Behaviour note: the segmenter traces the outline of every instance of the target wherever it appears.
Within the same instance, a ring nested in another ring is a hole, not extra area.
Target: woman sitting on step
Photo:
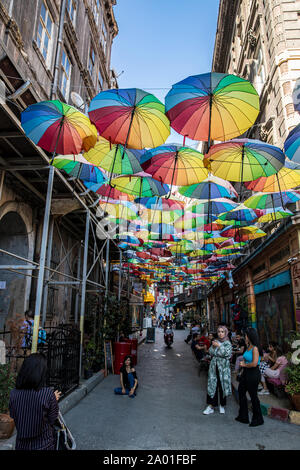
[[[123,364],[120,370],[120,379],[121,387],[114,388],[114,393],[120,395],[127,395],[131,398],[134,398],[136,395],[136,390],[138,386],[138,382],[136,372],[134,368],[133,369],[132,358],[130,355],[126,355]]]

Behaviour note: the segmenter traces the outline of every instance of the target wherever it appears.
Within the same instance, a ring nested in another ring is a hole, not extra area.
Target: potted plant
[[[295,361],[293,357],[295,350],[293,344],[295,341],[300,340],[300,332],[291,331],[289,336],[288,343],[291,349],[287,355],[287,359],[289,360],[289,364],[285,369],[287,380],[285,388],[286,393],[288,394],[293,406],[295,410],[300,411],[300,366],[299,361]]]
[[[83,365],[84,363],[84,379],[88,379],[92,377],[93,373],[93,365],[95,358],[95,344],[94,342],[91,338],[87,344],[86,343],[84,358]]]
[[[9,399],[11,390],[15,387],[15,375],[11,371],[10,364],[0,364],[0,439],[8,439],[12,434],[14,430],[14,420],[10,417],[9,412]]]

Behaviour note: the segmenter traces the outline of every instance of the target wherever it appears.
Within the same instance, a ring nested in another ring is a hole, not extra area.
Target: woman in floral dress
[[[227,396],[231,395],[231,373],[230,360],[232,353],[232,346],[228,336],[228,329],[224,326],[219,326],[217,331],[218,339],[212,341],[212,345],[207,353],[211,356],[211,360],[208,375],[208,380],[207,407],[202,414],[209,414],[214,413],[214,408],[218,406],[218,397],[220,394],[220,405],[219,410],[221,414],[225,414],[226,398]]]

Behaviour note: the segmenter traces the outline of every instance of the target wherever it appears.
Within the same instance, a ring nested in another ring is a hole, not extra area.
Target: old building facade
[[[260,97],[260,112],[256,122],[244,135],[249,138],[261,140],[282,148],[287,135],[300,121],[300,116],[294,109],[292,94],[295,83],[300,75],[300,2],[281,0],[221,0],[220,5],[212,68],[216,72],[236,74],[252,82]],[[233,316],[231,307],[236,301],[241,303],[247,310],[250,322],[257,328],[264,343],[270,340],[278,341],[283,345],[287,331],[300,327],[299,305],[297,305],[298,285],[297,274],[299,270],[300,256],[298,207],[291,207],[295,215],[286,222],[266,224],[262,227],[267,233],[267,237],[251,242],[244,256],[235,262],[236,268],[233,272],[234,284],[232,289],[225,279],[219,281],[210,291],[208,297],[208,309],[211,326],[215,326],[220,320],[232,324]],[[245,190],[244,197],[250,196]]]
[[[0,0],[0,215],[0,329],[17,314],[23,315],[26,309],[35,307],[41,251],[44,215],[48,188],[49,156],[25,137],[20,122],[21,112],[29,105],[43,100],[59,99],[77,107],[85,113],[90,101],[101,90],[117,87],[117,82],[111,66],[111,52],[113,41],[118,31],[113,9],[116,0]],[[86,315],[91,304],[91,311],[99,300],[99,292],[105,292],[105,274],[103,270],[105,253],[104,244],[96,240],[96,196],[90,193],[84,194],[86,189],[79,180],[71,181],[62,173],[55,170],[48,234],[41,313],[45,322],[79,322],[81,298],[86,297]],[[84,252],[88,258],[84,267]],[[112,256],[112,245],[108,255]]]

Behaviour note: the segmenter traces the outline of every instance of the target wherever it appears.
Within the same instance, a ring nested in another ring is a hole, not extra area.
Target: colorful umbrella
[[[231,210],[231,211],[221,214],[218,216],[220,220],[233,220],[242,221],[253,222],[264,213],[260,210],[255,209],[251,209],[242,204],[239,204],[236,208]]]
[[[203,155],[199,152],[191,148],[173,144],[168,144],[146,151],[141,159],[141,166],[147,173],[151,174],[154,179],[168,184],[177,186],[189,185],[203,181],[209,175],[203,164]]]
[[[100,202],[99,207],[102,211],[104,213],[106,212],[116,218],[130,220],[137,218],[137,214],[138,210],[136,206],[132,205],[128,205],[128,201],[120,201],[120,203],[118,204],[114,204],[105,202],[105,203]]]
[[[250,208],[255,209],[271,209],[275,210],[275,207],[280,207],[296,202],[300,199],[300,192],[294,191],[284,191],[286,192],[262,193],[257,193],[244,201],[244,205]]]
[[[155,96],[140,89],[133,88],[131,89],[112,89],[100,92],[90,103],[89,112],[90,119],[96,126],[99,131],[100,135],[109,141],[117,144],[121,144],[127,147],[136,149],[151,148],[161,145],[165,142],[170,133],[170,124],[168,119],[165,114],[165,107]]]
[[[263,176],[269,176],[279,171],[284,164],[285,158],[284,154],[279,148],[263,142],[242,138],[244,139],[234,139],[228,142],[224,142],[212,146],[209,151],[205,156],[204,161],[204,165],[208,167],[216,176],[233,181],[240,182],[251,181]]]
[[[103,185],[107,178],[100,169],[95,166],[90,164],[81,156],[76,157],[71,155],[60,157],[55,157],[53,161],[53,166],[59,169],[63,170],[71,176],[93,184]]]
[[[64,155],[69,154],[78,155],[84,148],[84,142],[87,142],[87,149],[90,145],[90,140],[85,140],[89,138],[97,142],[97,130],[91,123],[89,118],[75,108],[58,100],[44,101],[29,106],[21,114],[21,124],[26,134],[35,144],[49,152],[53,153],[52,162],[56,153]]]
[[[144,205],[147,209],[151,209],[153,211],[168,211],[183,210],[185,204],[181,201],[176,199],[168,199],[164,197],[160,197],[154,196],[156,197],[150,197],[136,198],[135,201],[136,203]]]
[[[230,139],[243,134],[246,130],[254,124],[259,112],[259,97],[254,87],[246,80],[237,76],[219,73],[209,73],[201,75],[191,76],[173,85],[165,99],[166,114],[170,120],[172,126],[177,132],[194,140],[207,141],[215,140],[222,141]]]
[[[177,219],[174,224],[175,228],[179,231],[184,231],[193,229],[197,229],[199,227],[204,227],[204,225],[206,221],[206,217],[203,215],[199,215],[196,213],[192,213],[186,212],[184,215],[178,218]],[[210,216],[213,217],[215,216]]]
[[[137,237],[136,237],[132,234],[129,232],[125,233],[117,234],[113,237],[132,246],[139,246],[140,244],[140,242]]]
[[[95,146],[83,155],[90,162],[98,166],[111,173],[120,174],[133,174],[142,171],[140,164],[141,155],[145,152],[142,150],[131,149],[125,148],[119,144],[112,144],[101,136]]]
[[[234,198],[238,196],[237,192],[234,188],[229,182],[211,175],[209,175],[206,179],[199,183],[188,186],[184,186],[179,189],[179,193],[185,196],[185,197],[201,199],[209,199],[207,200],[222,198]]]
[[[266,210],[262,216],[257,219],[258,224],[259,223],[264,223],[277,221],[282,219],[285,218],[293,216],[293,212],[292,212],[288,210],[284,210],[283,208],[279,208],[281,209],[277,209],[275,212],[272,210]]]
[[[284,191],[295,188],[300,186],[300,165],[286,158],[284,166],[280,170],[279,172],[272,175],[268,177],[261,177],[256,180],[249,182],[245,182],[245,187],[253,191],[268,192],[277,192]]]
[[[235,234],[234,240],[239,243],[241,242],[245,242],[266,236],[267,234],[263,231],[259,229],[255,232],[249,233],[248,234],[244,233],[239,233],[240,230],[238,230],[236,236]]]
[[[143,197],[162,196],[168,193],[169,188],[166,184],[162,184],[145,173],[141,173],[130,176],[122,176],[112,179],[111,184],[112,186],[120,191],[130,194],[134,195],[140,198]]]
[[[120,191],[115,188],[113,188],[108,184],[97,184],[85,182],[85,186],[90,190],[100,195],[102,199],[108,201],[106,202],[111,202],[114,200],[123,200],[132,201],[134,200],[134,196],[124,193]]]
[[[300,124],[298,124],[289,134],[285,142],[284,143],[284,150],[287,157],[297,163],[300,163]]]

